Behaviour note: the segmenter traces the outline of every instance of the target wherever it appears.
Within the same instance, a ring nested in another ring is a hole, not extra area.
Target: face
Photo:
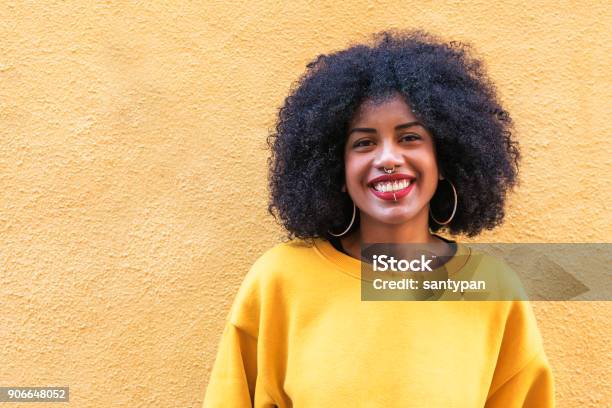
[[[427,220],[429,203],[437,187],[439,173],[436,158],[433,136],[415,116],[401,95],[397,94],[392,98],[377,104],[367,101],[362,104],[349,124],[347,141],[344,154],[346,187],[348,193],[361,213],[361,222],[375,222],[387,224],[402,224],[415,219]],[[396,170],[391,174],[387,174],[383,168]]]

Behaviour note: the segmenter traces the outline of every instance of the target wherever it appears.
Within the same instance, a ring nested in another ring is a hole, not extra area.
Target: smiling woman
[[[366,100],[359,108],[350,123],[344,154],[346,188],[353,202],[360,211],[361,230],[360,234],[368,238],[367,242],[429,242],[438,240],[428,232],[429,203],[436,190],[440,175],[436,161],[436,152],[434,140],[429,130],[417,119],[401,94],[395,92],[384,101],[376,101]],[[348,239],[345,239],[345,246],[350,247]]]
[[[516,183],[519,149],[513,137],[511,117],[504,111],[479,61],[471,56],[469,46],[442,41],[422,31],[401,33],[385,32],[375,35],[372,44],[362,44],[315,59],[280,108],[275,134],[270,135],[270,211],[287,231],[289,241],[278,244],[259,257],[244,279],[228,317],[205,398],[204,407],[327,407],[352,406],[391,407],[553,407],[552,375],[530,304],[518,301],[482,302],[365,302],[360,299],[362,246],[366,243],[433,243],[449,277],[460,271],[499,266],[494,259],[474,255],[469,247],[435,234],[444,227],[451,234],[474,236],[503,222],[506,194]]]

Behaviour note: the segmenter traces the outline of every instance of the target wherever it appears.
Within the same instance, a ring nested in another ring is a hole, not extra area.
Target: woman
[[[405,33],[382,32],[374,37],[375,42],[320,56],[311,63],[280,109],[276,132],[270,138],[270,209],[288,232],[289,240],[270,249],[257,260],[245,278],[228,317],[205,398],[204,407],[553,407],[553,381],[533,314],[527,302],[369,302],[360,300],[361,245],[367,243],[437,243],[449,261],[443,265],[453,274],[473,264],[469,249],[434,233],[444,227],[451,233],[472,236],[502,223],[506,194],[516,183],[519,152],[511,133],[512,125],[481,65],[463,44],[445,43],[427,33],[416,31]]]

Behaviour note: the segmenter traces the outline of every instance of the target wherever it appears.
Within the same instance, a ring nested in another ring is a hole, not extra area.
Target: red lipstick
[[[371,180],[368,184],[370,191],[378,198],[388,201],[396,201],[409,194],[413,188],[415,181],[415,177],[407,174],[397,173],[399,174],[382,175]],[[378,183],[397,182],[401,180],[407,180],[410,184],[403,188],[397,190],[381,191],[375,189],[374,185]]]
[[[414,176],[407,174],[399,173],[395,173],[397,174],[388,174],[382,175],[373,179],[368,182],[368,185],[372,186],[374,183],[392,181],[402,180],[403,179],[414,180],[415,178]]]

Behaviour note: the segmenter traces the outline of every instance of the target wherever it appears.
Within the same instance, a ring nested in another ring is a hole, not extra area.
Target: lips
[[[391,200],[395,201],[409,194],[413,188],[415,183],[415,177],[410,175],[398,173],[400,174],[383,175],[373,179],[368,183],[369,189],[376,197],[385,200]]]
[[[368,185],[371,186],[376,183],[383,182],[391,182],[404,179],[413,180],[415,179],[415,177],[410,175],[401,173],[396,173],[398,174],[394,174],[382,175],[373,179],[368,182]]]

